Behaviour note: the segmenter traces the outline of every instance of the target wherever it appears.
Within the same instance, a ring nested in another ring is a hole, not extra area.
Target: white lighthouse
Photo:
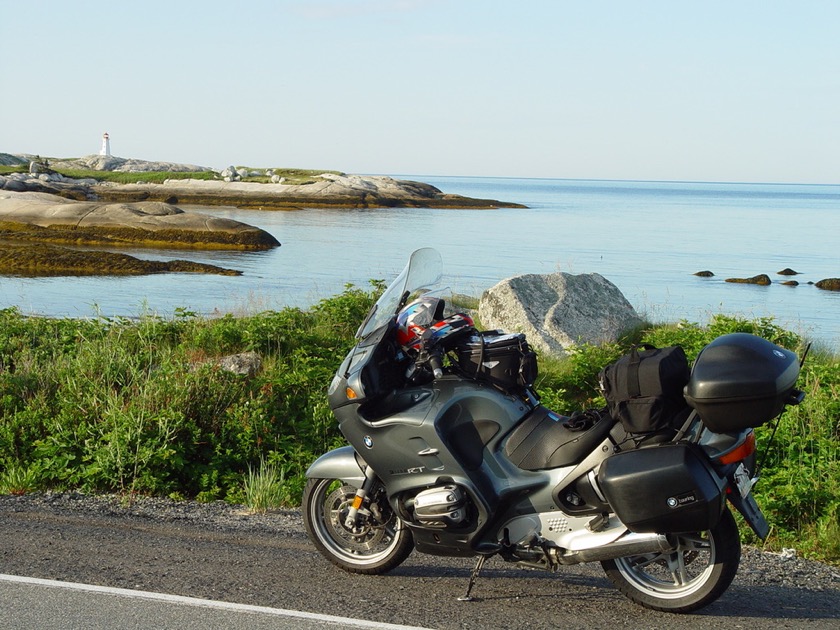
[[[100,152],[99,154],[103,156],[110,156],[111,154],[109,136],[107,132],[102,135],[102,142]]]

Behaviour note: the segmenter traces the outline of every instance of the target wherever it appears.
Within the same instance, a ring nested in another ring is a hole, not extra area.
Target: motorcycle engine
[[[413,501],[413,516],[415,521],[422,525],[429,527],[444,527],[461,525],[466,521],[468,513],[468,496],[460,486],[452,484],[436,487],[422,491],[416,495]]]

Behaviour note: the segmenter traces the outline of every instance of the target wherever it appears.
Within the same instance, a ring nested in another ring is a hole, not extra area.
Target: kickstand
[[[466,593],[462,596],[458,598],[458,601],[473,601],[471,594],[473,588],[481,571],[483,566],[486,561],[487,557],[486,555],[479,555],[476,563],[471,573]]]

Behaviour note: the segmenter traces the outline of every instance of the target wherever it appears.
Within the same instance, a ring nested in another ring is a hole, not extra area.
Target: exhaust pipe
[[[643,534],[631,533],[611,543],[593,548],[565,552],[557,555],[556,560],[563,564],[573,564],[617,559],[621,557],[653,553],[669,553],[676,550],[676,546],[669,541],[667,536],[659,534]]]

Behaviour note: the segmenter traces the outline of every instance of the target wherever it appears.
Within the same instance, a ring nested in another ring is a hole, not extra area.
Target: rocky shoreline
[[[72,178],[54,169],[69,173],[99,171],[141,173],[186,173],[213,174],[206,167],[101,156],[49,161],[36,156],[0,154],[0,163],[17,170],[0,176],[0,273],[25,276],[146,274],[176,271],[235,274],[239,271],[176,261],[157,265],[127,255],[85,251],[82,246],[258,250],[280,246],[276,238],[261,229],[239,222],[185,211],[175,205],[227,206],[265,210],[297,209],[311,207],[364,208],[391,207],[419,207],[481,209],[522,206],[518,204],[446,194],[430,184],[381,176],[362,176],[328,172],[287,181],[272,170],[254,171],[230,167],[208,179],[168,179],[160,183],[142,182],[120,184],[93,178]],[[37,243],[39,247],[20,247],[21,243]]]
[[[228,275],[242,275],[236,270],[179,260],[162,262],[145,260],[122,253],[100,249],[133,247],[199,249],[227,249],[247,251],[265,250],[281,245],[272,235],[261,229],[230,219],[212,217],[194,212],[186,212],[172,205],[157,202],[111,203],[72,200],[53,194],[34,192],[0,192],[0,273],[23,276],[135,275],[174,272],[209,273]]]
[[[229,182],[216,180],[172,179],[160,184],[143,183],[119,185],[101,184],[94,189],[98,199],[110,201],[164,201],[175,204],[236,206],[240,208],[268,210],[313,207],[370,208],[397,207],[479,209],[489,209],[524,206],[492,200],[476,199],[443,193],[431,185],[379,176],[355,176],[323,174],[317,182],[300,185],[279,183]]]
[[[220,205],[254,209],[281,209],[311,207],[344,207],[353,208],[408,207],[476,209],[491,209],[507,207],[522,208],[521,204],[489,199],[480,199],[445,193],[431,185],[416,181],[400,180],[385,176],[366,176],[329,172],[317,174],[301,183],[286,181],[272,170],[260,171],[230,167],[215,175],[213,179],[169,179],[161,183],[143,183],[117,184],[90,178],[74,179],[65,176],[54,169],[88,171],[190,173],[213,171],[199,166],[125,159],[108,156],[88,156],[74,160],[43,160],[36,156],[15,156],[0,153],[0,163],[22,167],[29,161],[29,173],[17,172],[0,176],[0,191],[17,192],[45,192],[76,200],[111,202],[159,201],[173,204]],[[265,181],[244,181],[256,178]]]

